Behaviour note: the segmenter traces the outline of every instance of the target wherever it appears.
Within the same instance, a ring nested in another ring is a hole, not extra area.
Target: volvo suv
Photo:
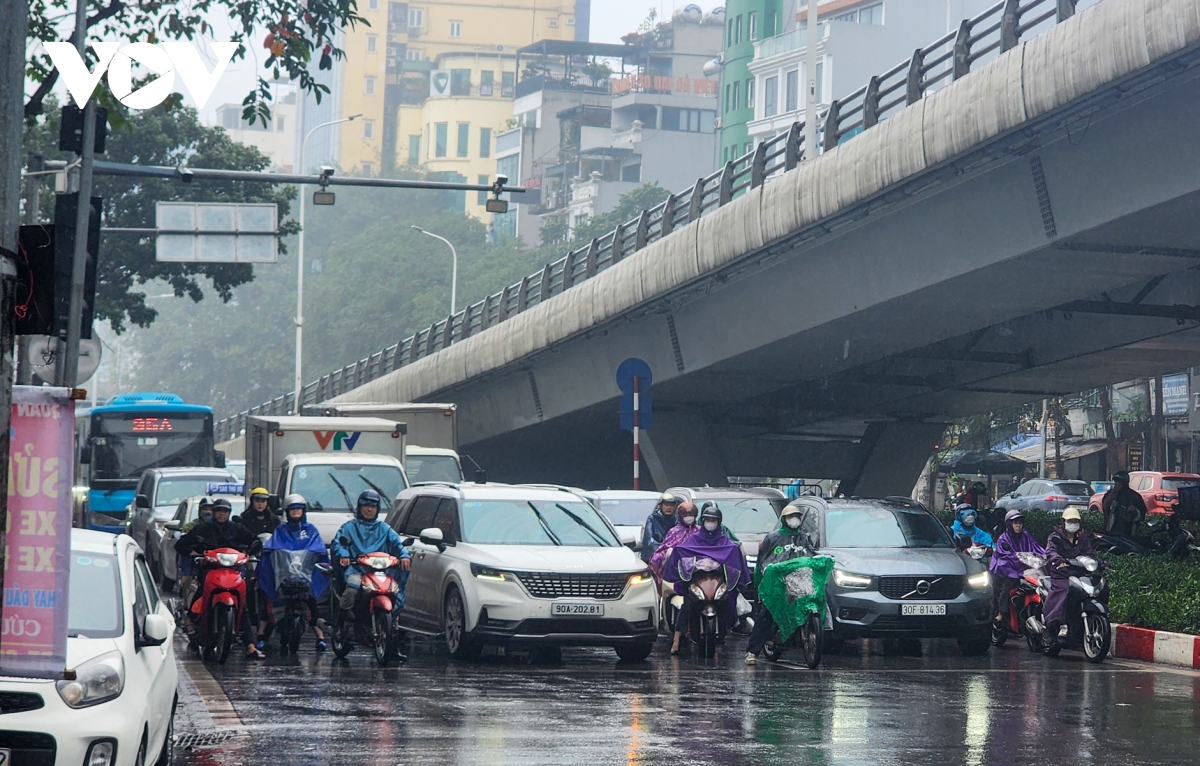
[[[452,656],[461,659],[474,658],[486,644],[540,647],[556,653],[561,646],[612,646],[623,661],[641,661],[650,654],[657,636],[657,602],[655,585],[642,560],[620,541],[610,522],[583,498],[567,490],[488,483],[424,483],[399,493],[387,521],[409,544],[413,558],[399,625],[409,631],[442,636]]]

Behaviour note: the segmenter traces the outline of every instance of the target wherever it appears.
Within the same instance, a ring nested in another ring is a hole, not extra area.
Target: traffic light
[[[69,321],[75,238],[78,193],[57,194],[55,204],[53,246],[54,258],[54,334],[65,334]],[[87,263],[81,324],[81,338],[91,339],[96,287],[96,270],[100,229],[100,212],[103,198],[92,197],[87,239]]]
[[[82,154],[83,126],[83,109],[73,103],[62,106],[61,116],[59,146],[60,150]],[[95,107],[96,126],[95,133],[94,150],[96,154],[103,154],[105,150],[105,144],[107,129],[107,109],[100,107]]]
[[[14,297],[15,335],[53,335],[55,315],[55,266],[54,229],[51,224],[22,225],[19,230],[19,246],[18,273]]]

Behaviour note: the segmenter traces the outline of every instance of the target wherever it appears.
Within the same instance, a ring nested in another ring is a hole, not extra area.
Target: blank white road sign
[[[156,202],[156,219],[157,237],[156,260],[164,262],[271,263],[277,261],[277,206],[271,203]]]

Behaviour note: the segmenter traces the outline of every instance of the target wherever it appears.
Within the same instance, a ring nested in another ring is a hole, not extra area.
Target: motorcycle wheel
[[[700,646],[701,656],[706,659],[711,659],[715,656],[717,644],[717,620],[715,616],[709,617],[707,616],[702,618],[703,622],[700,633]]]
[[[304,614],[300,611],[289,615],[285,623],[287,627],[287,639],[286,643],[289,651],[294,655],[297,654],[305,626]],[[281,633],[281,643],[283,643],[282,631]]]
[[[1020,623],[1022,627],[1022,632],[1025,637],[1029,651],[1033,653],[1038,653],[1043,651],[1044,645],[1042,634],[1029,631],[1027,624],[1027,619],[1036,615],[1039,623],[1041,623],[1040,614],[1027,610],[1021,613],[1020,619]]]
[[[1106,657],[1111,647],[1111,629],[1108,619],[1102,615],[1094,614],[1083,614],[1083,648],[1085,656],[1091,663],[1101,663]]]
[[[379,608],[372,615],[372,635],[375,660],[380,667],[386,667],[393,657],[394,651],[394,637],[390,613]]]
[[[334,601],[332,607],[334,613],[330,636],[333,650],[338,659],[343,659],[349,654],[353,647],[353,643],[346,634],[348,630],[343,612]]]
[[[783,644],[778,640],[778,636],[775,638],[765,643],[763,650],[765,656],[769,661],[776,662],[781,658],[784,652]]]
[[[228,657],[233,640],[234,626],[233,607],[223,604],[216,607],[211,618],[212,624],[212,634],[214,638],[215,659],[220,664],[224,664]]]
[[[1008,635],[1006,628],[994,622],[993,623],[991,633],[991,642],[993,646],[1000,647],[1007,643]]]
[[[822,658],[823,638],[823,629],[819,617],[812,613],[800,629],[800,643],[805,665],[810,669],[818,668]]]

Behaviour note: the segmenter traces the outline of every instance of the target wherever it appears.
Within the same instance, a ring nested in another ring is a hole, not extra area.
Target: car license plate
[[[901,604],[901,616],[945,616],[946,612],[946,604],[913,604]]]
[[[603,616],[604,612],[604,605],[600,604],[570,603],[559,603],[552,604],[552,615],[557,616],[577,616],[596,617]]]
[[[0,766],[11,766],[12,763],[11,750],[7,748],[0,748]]]

